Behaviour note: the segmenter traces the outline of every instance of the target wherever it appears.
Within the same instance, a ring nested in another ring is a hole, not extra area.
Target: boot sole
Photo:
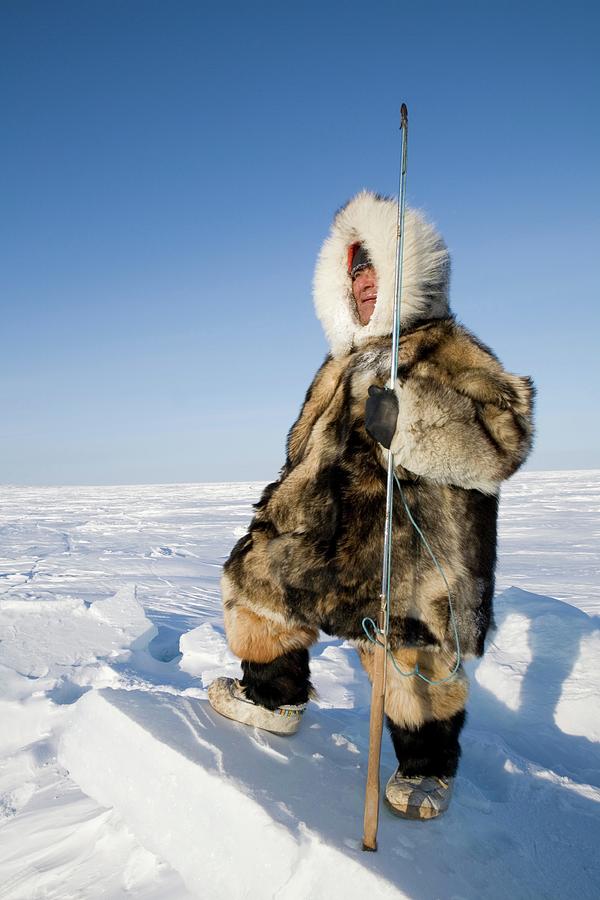
[[[425,809],[413,806],[408,806],[405,810],[401,810],[396,807],[384,795],[384,802],[390,812],[397,817],[414,821],[428,821],[439,817],[444,814],[446,810],[437,811],[430,807]]]
[[[210,684],[208,691],[208,699],[211,706],[216,712],[224,717],[241,724],[256,728],[281,736],[288,736],[297,732],[301,722],[301,714],[293,714],[289,715],[285,712],[277,713],[234,696],[231,690],[232,680],[221,678]],[[277,726],[281,723],[281,727]]]
[[[211,704],[210,703],[212,709],[224,718],[250,728],[257,728],[279,736],[283,736],[286,737],[296,733],[297,728],[293,731],[276,731],[254,723],[244,722],[227,713],[220,710]]]

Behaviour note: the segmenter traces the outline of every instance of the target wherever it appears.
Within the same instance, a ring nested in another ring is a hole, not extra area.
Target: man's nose
[[[374,274],[371,272],[366,272],[363,279],[363,287],[368,288],[373,287],[375,279],[374,278]]]

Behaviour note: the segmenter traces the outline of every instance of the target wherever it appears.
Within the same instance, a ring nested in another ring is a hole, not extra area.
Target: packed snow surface
[[[485,898],[597,898],[600,894],[600,557],[600,471],[521,474],[503,490],[496,610],[497,626],[484,659],[467,664],[472,686],[461,766],[452,805],[444,818],[426,823],[400,821],[382,807],[377,854],[360,850],[368,738],[369,686],[349,643],[324,636],[312,651],[312,674],[319,693],[294,738],[279,737],[220,718],[208,705],[205,688],[215,676],[240,674],[224,638],[219,590],[220,568],[234,542],[245,530],[262,484],[227,484],[92,488],[0,488],[0,898],[82,898],[359,898],[474,900]],[[382,778],[395,768],[388,738],[382,752]]]

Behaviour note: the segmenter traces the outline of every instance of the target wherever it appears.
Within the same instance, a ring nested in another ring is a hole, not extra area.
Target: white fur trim
[[[334,357],[343,355],[371,338],[392,334],[393,320],[398,205],[396,201],[381,197],[369,191],[362,191],[337,213],[331,230],[322,247],[316,266],[313,285],[314,301],[317,315],[322,324]],[[449,262],[448,251],[438,232],[418,211],[408,208],[405,215],[403,277],[401,304],[401,324],[406,325],[421,318],[438,318],[448,315],[448,284]],[[378,298],[369,325],[361,326],[356,309],[347,263],[348,247],[357,242],[364,243],[378,276]]]

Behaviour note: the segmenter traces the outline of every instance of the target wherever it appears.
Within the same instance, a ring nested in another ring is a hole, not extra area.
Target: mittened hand
[[[368,396],[365,409],[365,427],[369,434],[379,443],[389,450],[396,428],[398,415],[398,400],[395,392],[388,388],[383,388],[377,385],[371,385],[368,390]]]

